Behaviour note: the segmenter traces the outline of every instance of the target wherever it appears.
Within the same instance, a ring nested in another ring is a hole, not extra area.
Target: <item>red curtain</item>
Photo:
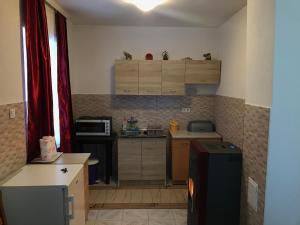
[[[53,111],[51,78],[50,59],[49,40],[48,35],[46,13],[45,4],[45,0],[23,0],[23,5],[26,36],[27,62],[28,101],[27,105],[28,109],[28,115],[27,152],[28,150],[27,159],[29,162],[40,154],[39,140],[42,136],[49,135],[54,136],[53,121]]]
[[[66,153],[72,152],[72,145],[73,123],[72,107],[71,92],[70,84],[69,67],[68,47],[67,34],[67,27],[66,18],[58,12],[56,12],[56,24],[57,46],[58,57],[57,61],[58,71],[57,75],[58,79],[58,100],[59,104],[60,126],[60,151]]]

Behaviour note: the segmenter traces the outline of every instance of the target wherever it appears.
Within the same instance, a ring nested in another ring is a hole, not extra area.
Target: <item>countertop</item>
[[[89,153],[64,153],[54,162],[51,164],[83,164],[87,161],[91,154]]]
[[[52,165],[54,164],[40,165],[33,164],[31,165],[27,165],[25,166],[15,173],[15,175],[4,182],[0,187],[1,188],[9,187],[32,186],[69,186],[73,180],[77,175],[83,166],[79,164],[65,165]],[[64,173],[60,170],[64,168],[68,168],[68,173]]]
[[[175,139],[220,139],[223,137],[216,132],[190,132],[186,130],[181,130],[174,132],[170,132],[172,138]]]
[[[123,135],[120,134],[118,137],[121,138],[165,138],[168,136],[166,135],[146,135],[142,134],[133,136]]]

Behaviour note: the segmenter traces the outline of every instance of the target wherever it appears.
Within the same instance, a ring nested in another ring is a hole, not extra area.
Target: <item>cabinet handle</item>
[[[68,215],[69,219],[74,219],[74,196],[69,196],[71,197],[68,197],[69,210],[69,214]],[[70,211],[71,208],[71,212]],[[71,204],[71,207],[70,206]]]

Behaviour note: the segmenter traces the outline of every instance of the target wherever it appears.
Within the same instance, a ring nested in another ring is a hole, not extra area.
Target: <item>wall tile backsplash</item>
[[[248,186],[244,185],[242,193],[242,213],[244,221],[241,222],[246,225],[264,225],[264,210],[265,194],[266,174],[267,166],[268,144],[269,124],[270,110],[267,108],[258,107],[256,106],[246,105],[245,109],[244,130],[243,160],[244,165],[243,178],[243,184],[247,184],[248,176],[255,180],[258,184],[259,189],[258,196],[258,209],[256,213],[251,207],[249,207],[246,201],[247,187]]]
[[[178,120],[179,124],[182,129],[185,129],[190,120],[214,120],[214,96],[174,96],[170,97],[166,96],[124,96],[102,95],[73,95],[73,103],[74,119],[84,115],[95,116],[111,115],[113,118],[113,129],[116,131],[120,130],[123,118],[133,116],[137,118],[139,122],[139,126],[142,128],[147,127],[148,124],[159,124],[163,126],[163,128],[168,128],[170,119],[174,119]],[[180,112],[182,108],[191,108],[191,112],[189,113]]]
[[[24,107],[24,103],[18,103],[16,104],[4,105],[0,105],[0,182],[4,178],[9,174],[17,170],[23,166],[26,162],[26,151],[25,130]],[[9,108],[16,108],[16,119],[9,119]]]
[[[216,96],[215,105],[215,118],[217,130],[223,137],[225,141],[229,141],[242,148],[243,150],[243,173],[242,182],[241,205],[241,225],[263,225],[264,211],[265,186],[267,162],[268,142],[269,116],[269,109],[245,104],[244,100],[220,96]],[[256,212],[247,205],[247,191],[248,177],[250,177],[256,181],[259,187],[258,200],[258,211]]]
[[[223,136],[224,141],[229,141],[233,143],[241,148],[243,147],[243,135],[244,125],[245,105],[245,101],[242,99],[233,98],[220,96],[216,96],[215,103],[215,119],[217,132]]]

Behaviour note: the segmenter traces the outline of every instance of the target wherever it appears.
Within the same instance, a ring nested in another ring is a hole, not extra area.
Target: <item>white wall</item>
[[[0,42],[0,105],[14,103],[18,103],[23,101],[23,97],[21,65],[21,49],[20,26],[19,0],[0,0],[0,25],[1,29]]]
[[[300,107],[299,100],[300,92],[299,57],[300,47],[299,43],[300,37],[300,30],[294,28],[299,28],[300,16],[299,12],[300,2],[297,0],[276,0],[276,25],[275,48],[273,94],[270,129],[269,148],[267,177],[266,196],[265,219],[265,225],[300,225],[300,133]]]
[[[246,47],[247,25],[247,7],[245,7],[234,15],[226,22],[219,28],[219,57],[222,61],[222,73],[221,82],[217,92],[218,95],[245,99],[245,90],[246,68]]]
[[[155,59],[160,59],[162,50],[168,49],[171,59],[180,59],[189,56],[195,59],[202,59],[203,53],[210,52],[215,56],[218,51],[218,34],[217,29],[183,28],[159,27],[122,27],[88,26],[73,26],[73,59],[71,80],[72,82],[72,92],[75,94],[111,94],[113,90],[113,66],[115,59],[122,58],[124,50],[132,53],[135,59],[143,59],[146,53],[152,52]]]
[[[247,7],[247,64],[246,87],[246,103],[249,104],[267,107],[271,107],[272,93],[273,65],[274,34],[274,26],[275,0],[249,0]]]

